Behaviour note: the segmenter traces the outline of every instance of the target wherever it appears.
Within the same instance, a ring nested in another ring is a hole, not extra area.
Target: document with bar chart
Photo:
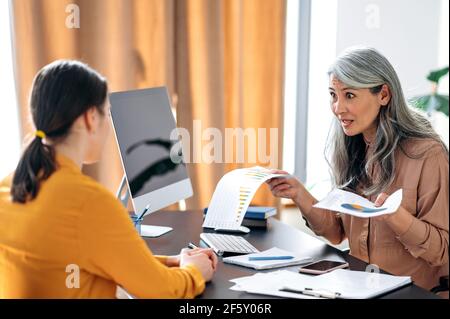
[[[224,175],[217,185],[208,208],[208,212],[203,223],[203,227],[208,228],[217,228],[234,230],[240,227],[247,209],[254,195],[261,184],[274,177],[287,176],[282,174],[272,174],[270,170],[259,166],[254,167],[234,170]]]

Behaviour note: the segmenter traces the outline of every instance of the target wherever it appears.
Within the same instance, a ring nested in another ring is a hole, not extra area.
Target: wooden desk
[[[296,252],[316,258],[332,258],[338,260],[346,260],[352,270],[365,270],[367,263],[349,255],[317,239],[275,219],[270,217],[268,230],[252,229],[250,233],[243,236],[259,250],[265,250],[275,246],[289,251]],[[203,230],[202,226],[203,216],[201,211],[160,211],[145,217],[143,224],[174,227],[173,231],[158,238],[144,238],[154,254],[171,255],[178,254],[182,248],[187,246],[188,242],[199,243],[199,235]],[[252,275],[257,271],[248,268],[227,264],[219,261],[218,268],[212,281],[206,285],[206,289],[200,298],[236,299],[259,298],[272,298],[268,296],[258,295],[235,291],[228,289],[233,285],[229,280],[238,277]],[[381,296],[381,298],[416,298],[425,299],[440,298],[430,292],[413,284]],[[292,269],[299,269],[295,265]]]

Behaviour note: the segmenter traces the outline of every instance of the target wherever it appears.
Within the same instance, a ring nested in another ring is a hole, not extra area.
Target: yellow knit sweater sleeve
[[[168,268],[165,264],[165,256],[154,256],[144,241],[137,233],[125,208],[106,189],[100,192],[96,191],[86,201],[80,217],[78,227],[80,243],[80,253],[83,263],[82,267],[87,271],[112,281],[126,290],[135,297],[142,298],[192,298],[204,291],[205,282],[199,270],[195,266],[190,265],[183,268],[177,267]]]

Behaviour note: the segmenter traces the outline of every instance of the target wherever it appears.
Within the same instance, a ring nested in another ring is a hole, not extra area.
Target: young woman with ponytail
[[[75,61],[56,61],[40,70],[34,80],[30,100],[31,115],[36,131],[31,141],[24,151],[12,177],[0,182],[0,298],[115,298],[117,286],[121,286],[133,296],[145,298],[188,298],[196,296],[204,290],[205,282],[211,279],[218,259],[210,249],[183,250],[178,256],[154,256],[135,230],[126,210],[112,194],[98,183],[81,172],[82,165],[98,161],[110,130],[109,110],[107,82],[102,76],[86,65]]]

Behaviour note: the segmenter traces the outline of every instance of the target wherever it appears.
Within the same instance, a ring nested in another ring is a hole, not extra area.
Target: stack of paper
[[[223,258],[223,262],[227,263],[234,264],[259,270],[276,268],[301,264],[312,262],[312,258],[298,255],[282,249],[275,247],[268,250],[258,253],[229,257]],[[252,257],[260,257],[275,258],[282,256],[291,256],[294,257],[290,259],[256,260],[248,260]]]
[[[229,289],[251,293],[293,298],[301,298],[326,297],[333,296],[337,298],[356,299],[365,299],[375,297],[411,283],[411,278],[408,276],[402,277],[376,273],[346,270],[347,269],[340,269],[318,276],[312,276],[298,273],[286,270],[264,273],[258,273],[252,276],[238,278],[230,281],[236,284]]]

